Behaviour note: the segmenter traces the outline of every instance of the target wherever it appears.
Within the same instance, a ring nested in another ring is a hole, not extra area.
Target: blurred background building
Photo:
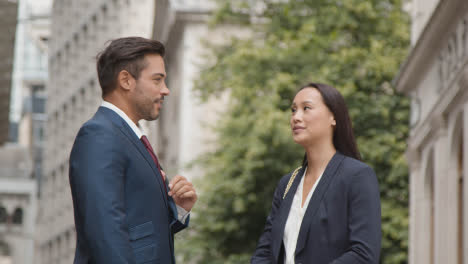
[[[227,95],[223,95],[218,98],[210,100],[202,104],[197,94],[193,90],[195,81],[199,75],[201,65],[205,65],[211,54],[210,54],[206,44],[220,44],[224,43],[234,36],[241,37],[249,36],[249,32],[234,25],[224,25],[210,28],[208,19],[216,6],[212,0],[179,0],[175,1],[159,0],[156,4],[153,38],[162,41],[167,46],[167,53],[165,57],[168,75],[167,84],[172,93],[165,100],[165,104],[158,121],[152,123],[150,128],[152,132],[151,142],[156,143],[158,154],[169,175],[181,174],[191,179],[203,176],[203,169],[195,165],[187,166],[202,154],[214,147],[211,143],[214,139],[214,134],[210,127],[215,124],[227,101]]]
[[[36,193],[36,184],[35,180],[31,178],[33,167],[27,148],[17,144],[7,144],[0,148],[0,264],[34,264],[34,242],[35,220],[37,204]]]
[[[34,264],[34,237],[36,225],[37,201],[37,183],[40,179],[43,136],[42,130],[45,120],[44,112],[45,100],[45,86],[47,82],[47,47],[49,20],[47,1],[43,0],[36,1],[30,0],[15,1],[9,0],[0,0],[0,20],[2,25],[0,37],[2,57],[1,67],[2,77],[1,105],[2,109],[0,140],[0,264]]]
[[[17,13],[17,3],[9,0],[0,0],[0,22],[2,26],[0,30],[0,46],[2,47],[0,50],[0,56],[2,59],[0,63],[0,146],[8,140],[9,132],[10,95],[11,88],[13,64],[16,27]]]
[[[409,263],[468,263],[468,181],[466,177],[466,168],[468,168],[468,96],[468,0],[411,0],[412,31],[411,36],[412,48],[395,81],[398,90],[408,95],[411,99],[411,126],[407,152],[410,168],[410,218]]]

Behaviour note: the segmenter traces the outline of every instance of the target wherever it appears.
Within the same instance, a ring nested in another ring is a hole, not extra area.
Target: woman
[[[267,219],[265,227],[250,263],[283,263],[287,264],[298,263],[308,264],[339,263],[379,263],[381,232],[381,217],[379,191],[376,175],[369,166],[359,161],[360,157],[355,141],[349,116],[343,97],[335,88],[323,84],[311,83],[298,90],[291,107],[292,113],[290,124],[294,141],[304,147],[306,153],[301,167],[281,179],[275,191],[271,211]]]

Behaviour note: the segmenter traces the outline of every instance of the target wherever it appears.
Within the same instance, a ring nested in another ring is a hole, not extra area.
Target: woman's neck
[[[306,149],[308,166],[307,164],[307,176],[318,177],[325,169],[327,165],[336,152],[336,150],[333,145],[326,145],[310,147]]]

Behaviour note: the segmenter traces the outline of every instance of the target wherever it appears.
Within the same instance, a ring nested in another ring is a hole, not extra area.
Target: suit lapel
[[[163,184],[167,184],[162,180],[159,170],[145,147],[143,144],[126,122],[116,113],[112,110],[108,109],[104,107],[100,107],[98,111],[102,111],[106,116],[108,116],[112,123],[117,126],[122,133],[129,139],[146,161],[152,169],[159,184],[158,184],[162,194],[165,194],[165,192]],[[162,196],[165,204],[169,209],[167,198],[167,194]]]
[[[296,192],[298,186],[303,175],[305,169],[306,168],[302,167],[297,174],[286,196],[282,202],[278,214],[278,218],[274,223],[273,228],[274,232],[272,232],[273,236],[272,242],[274,240],[273,250],[276,263],[278,260],[283,239],[284,230],[294,196]],[[279,198],[283,199],[283,193],[281,193]]]
[[[344,158],[344,156],[337,151],[328,164],[310,200],[301,225],[298,239],[296,247],[295,255],[297,255],[305,246],[309,231],[311,222],[315,215],[324,196],[328,189],[329,185],[336,173],[339,166]]]

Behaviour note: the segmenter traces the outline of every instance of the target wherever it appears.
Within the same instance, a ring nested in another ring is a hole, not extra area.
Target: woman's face
[[[320,93],[316,88],[308,87],[298,92],[295,97],[291,108],[292,114],[290,123],[292,131],[293,138],[295,142],[305,147],[326,140],[326,142],[332,142],[333,130],[336,123],[333,115],[325,104]]]

